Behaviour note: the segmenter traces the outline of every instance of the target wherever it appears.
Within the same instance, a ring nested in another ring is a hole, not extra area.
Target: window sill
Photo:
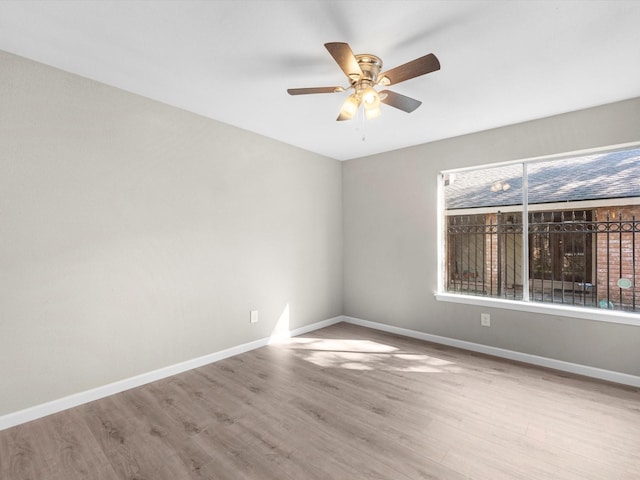
[[[435,298],[440,301],[482,306],[548,315],[568,317],[597,321],[629,325],[640,326],[640,314],[632,313],[618,311],[593,309],[576,307],[565,305],[556,305],[502,299],[459,294],[443,293],[435,293]]]

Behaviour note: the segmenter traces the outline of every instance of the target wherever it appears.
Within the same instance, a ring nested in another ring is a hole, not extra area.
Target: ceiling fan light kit
[[[440,62],[434,54],[429,54],[411,61],[385,72],[380,73],[383,64],[381,59],[375,55],[365,54],[354,55],[348,44],[340,42],[331,42],[324,45],[348,78],[350,83],[346,88],[341,86],[329,87],[295,88],[286,90],[291,95],[326,93],[340,93],[352,88],[353,92],[342,104],[337,120],[341,121],[353,119],[361,104],[367,119],[377,118],[381,114],[380,102],[408,113],[412,112],[421,105],[420,101],[388,90],[378,91],[374,88],[380,86],[384,87],[402,82],[440,69]]]
[[[344,102],[341,108],[338,120],[348,120],[354,117],[357,112],[358,108],[360,104],[360,100],[356,94],[351,94]]]

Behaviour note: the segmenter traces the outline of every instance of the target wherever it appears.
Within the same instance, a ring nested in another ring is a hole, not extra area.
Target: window
[[[458,295],[495,298],[526,302],[640,313],[640,148],[566,158],[546,159],[464,170],[443,172],[441,184],[444,198],[444,256],[442,276],[442,292]]]

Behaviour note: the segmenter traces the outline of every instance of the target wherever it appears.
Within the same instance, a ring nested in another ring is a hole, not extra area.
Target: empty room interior
[[[0,1],[0,478],[4,480],[351,479],[530,479],[640,480],[640,16],[640,1],[116,1]]]

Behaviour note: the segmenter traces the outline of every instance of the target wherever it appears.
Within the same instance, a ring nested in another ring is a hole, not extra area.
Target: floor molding
[[[212,363],[292,337],[305,334],[338,323],[343,322],[423,340],[540,366],[640,388],[640,377],[623,373],[558,360],[436,335],[421,332],[394,326],[347,316],[339,316],[308,325],[287,332],[253,341],[200,357],[139,375],[18,411],[0,416],[0,430],[2,430],[118,393]]]
[[[564,361],[524,353],[475,343],[416,331],[343,315],[343,321],[352,324],[418,339],[499,357],[563,371],[585,376],[640,388],[640,377],[632,375]]]
[[[2,430],[40,418],[140,386],[159,380],[233,356],[271,344],[293,336],[300,335],[344,321],[342,315],[333,318],[308,325],[274,336],[263,338],[183,362],[162,368],[95,388],[21,410],[0,416],[0,430]]]

